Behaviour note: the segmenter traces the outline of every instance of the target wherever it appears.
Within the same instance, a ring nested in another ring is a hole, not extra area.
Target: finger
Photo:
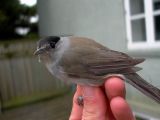
[[[107,110],[106,106],[107,108],[106,103],[105,96],[102,90],[100,90],[102,89],[98,87],[84,86],[83,89],[83,95],[84,101],[83,114],[82,119],[89,120],[106,120],[106,108]]]
[[[82,116],[82,113],[83,107],[79,106],[77,103],[77,98],[80,96],[82,96],[82,90],[81,86],[77,85],[77,89],[75,93],[73,98],[73,102],[71,114],[69,120],[81,120]]]
[[[129,106],[125,100],[123,99],[125,98],[119,97],[115,97],[111,100],[110,105],[111,109],[113,114],[116,119],[117,120],[135,120],[135,119],[131,110]]]
[[[107,96],[107,97],[109,100],[109,101],[113,98],[119,96],[123,97],[124,99],[125,95],[125,85],[123,81],[118,77],[109,77],[111,78],[107,79],[104,86],[105,86],[105,92]],[[109,106],[108,111],[108,116],[107,117],[113,120],[115,119],[115,118],[110,107]],[[110,106],[110,102],[109,105]]]
[[[105,86],[105,91],[107,95],[107,96],[109,99],[110,100],[115,97],[119,96],[123,98],[125,98],[126,91],[125,90],[125,85],[124,81],[117,77],[113,77],[109,78],[107,81],[106,79]]]
[[[106,120],[115,120],[114,115],[112,113],[110,106],[110,102],[107,96],[106,97],[105,88],[106,87],[102,86],[100,87],[103,92],[104,96],[105,94],[106,104],[106,111],[107,115],[106,116]]]

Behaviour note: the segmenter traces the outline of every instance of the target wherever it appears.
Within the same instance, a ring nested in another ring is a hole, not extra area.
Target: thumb
[[[83,89],[83,96],[84,100],[83,113],[82,120],[106,120],[106,103],[105,96],[100,88],[98,87],[84,86]]]

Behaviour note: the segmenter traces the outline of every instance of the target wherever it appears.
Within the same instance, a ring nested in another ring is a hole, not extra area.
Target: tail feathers
[[[135,58],[134,61],[134,65],[144,62],[146,60],[143,58]]]
[[[126,79],[127,77],[127,82],[132,85],[132,86],[136,88],[140,91],[147,96],[151,98],[157,102],[160,103],[160,89],[157,88],[152,85],[146,81],[137,74],[136,73],[132,73],[132,74],[125,75]]]

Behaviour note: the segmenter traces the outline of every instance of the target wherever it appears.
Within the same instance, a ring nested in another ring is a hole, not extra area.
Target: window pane
[[[130,0],[130,7],[131,15],[140,14],[140,13],[144,13],[144,0]]]
[[[160,0],[154,0],[153,2],[153,6],[154,10],[160,10]]]
[[[143,19],[140,19],[136,20],[132,20],[131,24],[132,26],[132,38],[133,42],[142,41],[146,41],[146,37],[145,24],[145,20]]]
[[[155,39],[158,41],[160,41],[160,15],[158,16],[154,16],[154,21],[155,35]]]

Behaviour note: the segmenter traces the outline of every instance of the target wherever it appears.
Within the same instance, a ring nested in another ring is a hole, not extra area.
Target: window
[[[128,49],[151,49],[160,48],[160,0],[125,0],[125,4],[126,20],[126,28],[128,43]]]

